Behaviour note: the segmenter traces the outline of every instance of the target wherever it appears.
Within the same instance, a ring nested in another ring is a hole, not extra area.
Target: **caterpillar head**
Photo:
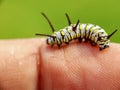
[[[101,50],[109,47],[109,44],[110,40],[109,40],[111,36],[117,32],[117,29],[114,31],[109,35],[101,34],[103,36],[99,36],[98,41],[99,49]]]
[[[110,40],[106,37],[98,37],[101,39],[98,41],[99,49],[102,50],[109,47],[109,44]]]
[[[34,35],[41,36],[48,36],[46,40],[46,43],[49,45],[54,45],[55,43],[55,36],[50,35],[46,34],[41,34],[37,33]]]
[[[54,42],[54,37],[47,37],[46,42],[47,44],[52,46],[53,44],[54,46],[55,40]]]

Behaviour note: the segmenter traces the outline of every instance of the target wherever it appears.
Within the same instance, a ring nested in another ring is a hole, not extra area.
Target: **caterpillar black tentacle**
[[[55,32],[55,30],[51,22],[47,16],[42,12],[41,14],[43,15],[48,22],[51,28],[53,33]]]
[[[66,26],[65,28],[58,30],[60,31],[55,32],[55,30],[52,24],[48,18],[44,13],[41,13],[45,18],[48,22],[51,28],[53,33],[52,35],[46,34],[38,34],[38,33],[34,35],[44,36],[48,36],[47,41],[46,39],[47,44],[52,46],[56,44],[56,46],[57,44],[59,48],[62,44],[63,43],[69,44],[69,42],[75,39],[78,39],[81,43],[81,41],[85,42],[86,41],[90,41],[90,42],[92,46],[97,45],[99,46],[99,50],[102,50],[109,47],[110,37],[116,33],[117,31],[117,29],[110,34],[108,35],[105,31],[105,30],[100,27],[100,26],[92,24],[81,24],[79,21],[79,19],[76,24],[72,24],[70,19],[67,13],[65,14],[67,19],[68,23],[69,26]]]
[[[113,34],[117,32],[117,28],[116,30],[106,37],[109,39]]]
[[[65,14],[68,21],[68,25],[71,25],[71,21],[67,13]]]
[[[34,35],[43,36],[53,37],[55,37],[47,34],[41,34],[37,33]]]

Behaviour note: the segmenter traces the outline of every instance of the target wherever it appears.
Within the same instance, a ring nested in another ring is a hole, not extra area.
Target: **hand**
[[[119,60],[120,54],[120,45],[118,44],[111,43],[109,48],[102,51],[101,50],[100,52],[98,47],[93,47],[88,43],[71,42],[69,45],[64,45],[60,48],[59,49],[56,45],[52,48],[45,43],[45,39],[29,39],[25,40],[12,40],[0,41],[0,90],[53,90],[119,90],[120,88],[120,58]]]

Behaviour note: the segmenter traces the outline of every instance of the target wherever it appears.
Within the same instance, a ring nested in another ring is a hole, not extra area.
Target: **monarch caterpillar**
[[[54,44],[58,45],[59,48],[62,44],[63,43],[69,44],[69,42],[75,39],[77,39],[81,42],[82,40],[83,42],[88,41],[94,46],[94,45],[98,45],[99,46],[99,50],[102,50],[109,47],[110,38],[117,30],[117,29],[109,35],[105,32],[105,30],[100,27],[100,26],[92,24],[83,24],[79,23],[79,19],[76,24],[72,24],[69,17],[67,13],[65,14],[68,22],[68,26],[64,27],[66,28],[60,29],[60,30],[56,32],[51,22],[48,18],[44,13],[41,13],[48,22],[51,28],[53,33],[52,35],[46,34],[40,34],[36,33],[35,35],[44,36],[48,36],[47,40],[46,38],[46,43],[49,45],[53,46]]]

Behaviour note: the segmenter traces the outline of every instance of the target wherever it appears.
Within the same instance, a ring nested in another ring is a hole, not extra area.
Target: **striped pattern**
[[[100,26],[92,24],[80,24],[79,21],[79,19],[76,24],[72,24],[70,19],[67,13],[65,14],[68,22],[68,26],[56,32],[51,22],[47,16],[43,13],[41,13],[48,22],[51,28],[53,33],[52,35],[46,34],[41,34],[37,33],[34,35],[44,36],[48,36],[47,40],[46,41],[47,44],[52,46],[56,44],[57,45],[60,47],[62,44],[63,43],[69,44],[70,41],[77,39],[81,42],[89,41],[91,44],[91,45],[95,46],[93,45],[98,45],[100,50],[102,50],[109,47],[110,38],[117,30],[117,29],[110,34],[108,35],[105,31],[105,30],[100,27]]]
[[[101,50],[105,48],[105,47],[109,47],[109,41],[111,40],[107,40],[107,36],[108,36],[104,29],[103,30],[100,26],[92,24],[78,24],[76,29],[77,30],[73,31],[73,27],[77,24],[72,24],[69,26],[65,27],[65,28],[60,30],[56,32],[55,31],[53,35],[50,35],[55,37],[48,37],[47,40],[47,44],[54,46],[52,45],[56,44],[60,47],[62,43],[70,44],[69,43],[70,41],[75,39],[79,39],[79,41],[84,41],[82,42],[89,41],[90,41],[91,45],[95,45],[97,44],[100,48]]]

